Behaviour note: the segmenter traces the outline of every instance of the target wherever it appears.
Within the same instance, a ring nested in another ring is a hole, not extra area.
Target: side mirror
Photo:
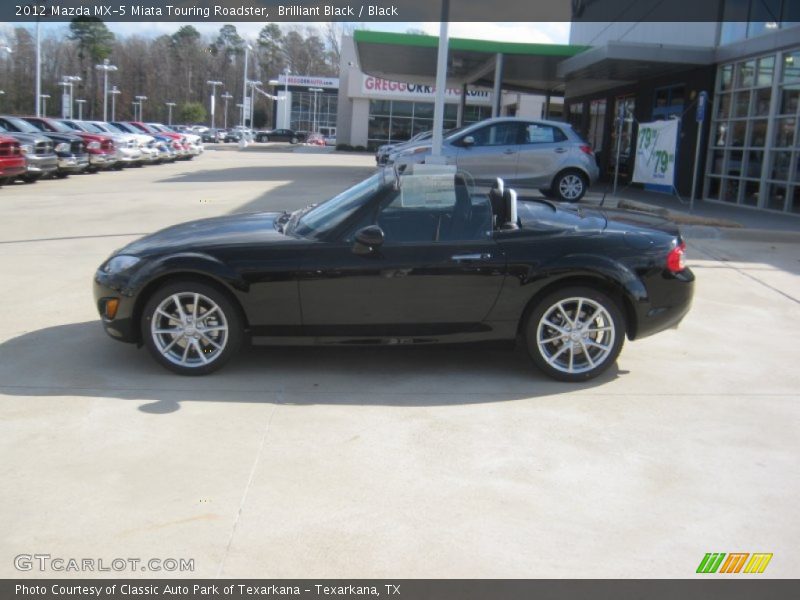
[[[369,225],[357,231],[354,237],[355,241],[353,252],[357,254],[366,255],[372,253],[384,243],[384,232],[378,225]]]
[[[464,137],[461,141],[462,146],[466,147],[470,147],[474,145],[475,144],[475,140],[473,136],[469,135],[469,136]]]

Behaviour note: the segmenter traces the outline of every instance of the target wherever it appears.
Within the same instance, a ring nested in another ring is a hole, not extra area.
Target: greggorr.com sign
[[[433,100],[435,93],[435,86],[387,80],[371,76],[364,76],[362,82],[362,93],[367,97],[388,97],[415,100]],[[491,92],[479,90],[467,90],[467,101],[471,104],[491,104]],[[446,99],[460,99],[461,93],[461,88],[448,88],[445,92]]]

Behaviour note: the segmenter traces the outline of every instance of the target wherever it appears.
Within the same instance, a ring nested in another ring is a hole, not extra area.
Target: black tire
[[[290,139],[290,143],[292,144],[296,144],[299,142],[299,138],[295,136]]]
[[[59,179],[64,179],[68,177],[70,173],[65,171],[60,171],[56,173],[56,177]]]
[[[205,375],[220,369],[238,352],[244,338],[242,318],[237,308],[226,294],[207,284],[190,280],[178,280],[160,287],[148,300],[144,308],[140,325],[141,338],[154,359],[165,368],[181,375]],[[184,309],[184,317],[191,320],[190,307],[194,306],[193,298],[196,293],[199,299],[197,321],[182,322],[177,318],[166,318],[157,308],[178,318],[179,313],[173,299],[177,297]],[[205,328],[209,326],[216,331],[206,331],[207,337],[194,328],[202,320]],[[156,328],[162,332],[174,329],[180,333],[157,333]],[[217,306],[215,310],[209,310],[213,305]],[[210,342],[214,343],[218,348],[213,347]],[[209,317],[202,318],[207,312]]]
[[[549,377],[566,382],[581,382],[595,378],[614,364],[623,346],[625,337],[625,321],[619,305],[605,293],[588,286],[569,286],[557,290],[540,299],[528,314],[524,324],[524,333],[527,350],[536,366]]]
[[[31,184],[35,183],[39,180],[40,176],[36,175],[37,176],[26,175],[21,177],[21,180],[26,184]]]
[[[546,188],[541,188],[543,189],[539,189],[539,191],[544,197],[549,198],[554,198],[555,194],[552,189]]]
[[[269,141],[269,137],[265,135],[262,135],[258,141],[265,143]]]
[[[588,188],[588,181],[586,177],[582,172],[575,170],[569,170],[561,172],[557,175],[553,182],[552,188],[554,196],[563,202],[578,203],[585,194]]]

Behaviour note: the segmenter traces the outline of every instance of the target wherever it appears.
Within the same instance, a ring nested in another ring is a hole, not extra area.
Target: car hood
[[[116,253],[143,256],[184,251],[201,252],[208,249],[246,244],[283,241],[291,239],[278,232],[275,228],[275,220],[284,213],[254,213],[230,215],[188,222],[166,228],[135,241],[121,249]]]
[[[43,132],[42,135],[57,143],[64,142],[72,143],[73,142],[82,142],[83,140],[79,135],[66,133],[47,132]]]
[[[26,133],[14,132],[5,132],[2,134],[14,138],[23,143],[33,143],[33,144],[41,142],[53,142],[50,138],[46,137],[45,134]]]

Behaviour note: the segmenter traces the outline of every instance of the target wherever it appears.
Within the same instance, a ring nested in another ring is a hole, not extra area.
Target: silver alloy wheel
[[[568,174],[560,179],[559,184],[559,191],[562,197],[568,200],[576,200],[582,196],[584,189],[584,184],[583,180],[579,175],[573,174]]]
[[[229,339],[227,319],[219,306],[205,295],[193,292],[175,293],[162,301],[153,313],[151,321],[151,335],[157,349],[167,360],[181,367],[193,368],[205,366],[217,360],[224,351]]]
[[[594,300],[583,297],[573,297],[560,300],[545,311],[537,326],[536,340],[539,351],[546,362],[555,369],[562,372],[572,374],[587,372],[603,364],[609,357],[613,349],[616,335],[614,322],[606,308]]]

